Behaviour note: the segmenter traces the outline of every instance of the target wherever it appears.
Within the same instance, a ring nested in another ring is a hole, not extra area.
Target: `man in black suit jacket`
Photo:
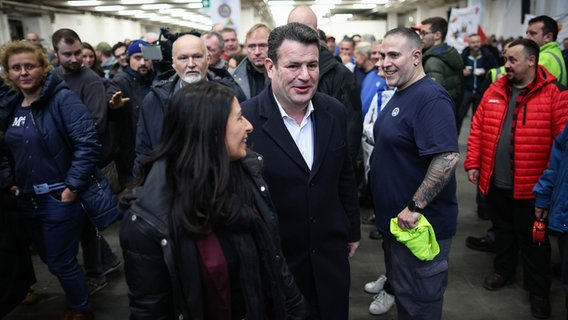
[[[268,183],[279,217],[282,246],[285,256],[299,286],[311,305],[311,319],[348,319],[350,277],[349,258],[354,254],[359,244],[360,236],[359,210],[354,170],[349,156],[346,128],[346,109],[335,98],[316,92],[319,74],[319,42],[317,33],[305,25],[291,23],[273,30],[268,38],[269,50],[265,65],[272,84],[256,96],[242,104],[243,114],[256,127],[247,139],[252,148],[264,156],[266,165],[264,176]]]

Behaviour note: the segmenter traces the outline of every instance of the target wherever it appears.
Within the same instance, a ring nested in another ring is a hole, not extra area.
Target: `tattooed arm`
[[[424,180],[412,198],[418,207],[425,208],[438,194],[447,184],[453,175],[460,158],[460,154],[456,152],[448,152],[435,155],[432,159]],[[416,227],[420,213],[412,212],[406,207],[398,215],[398,225],[404,230]]]

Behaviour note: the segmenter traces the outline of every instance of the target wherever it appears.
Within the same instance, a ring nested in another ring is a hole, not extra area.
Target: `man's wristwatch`
[[[424,209],[417,206],[415,201],[411,199],[407,205],[407,206],[411,212],[416,212],[422,214],[424,211]]]

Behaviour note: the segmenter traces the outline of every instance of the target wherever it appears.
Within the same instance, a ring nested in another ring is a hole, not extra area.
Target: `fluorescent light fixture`
[[[378,5],[374,4],[353,4],[353,9],[372,9],[376,7]]]
[[[122,15],[140,15],[145,13],[145,11],[141,10],[121,10],[117,12],[119,13],[117,14]]]
[[[189,3],[187,6],[188,8],[193,9],[201,9],[202,7],[202,3],[200,2],[198,3]]]
[[[135,5],[150,4],[155,3],[155,0],[120,0],[121,4],[128,5]]]
[[[336,22],[343,22],[348,20],[352,18],[352,14],[336,14],[330,17],[330,19],[331,21]]]
[[[186,11],[184,9],[178,8],[173,8],[169,9],[161,9],[160,8],[159,13],[164,14],[168,14],[173,16],[176,15],[182,14]]]
[[[160,3],[161,4],[149,4],[143,5],[141,6],[143,10],[160,10],[167,9],[171,7],[172,6],[168,4],[164,4]]]
[[[67,1],[67,4],[70,6],[97,6],[103,4],[103,2],[101,1]]]
[[[110,5],[106,6],[99,6],[95,7],[95,10],[98,11],[120,11],[125,9],[125,7],[124,6],[116,5]]]

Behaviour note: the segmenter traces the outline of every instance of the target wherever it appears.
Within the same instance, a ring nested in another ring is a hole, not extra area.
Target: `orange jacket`
[[[538,65],[535,87],[525,96],[520,104],[516,121],[513,168],[513,199],[534,199],[532,189],[547,166],[553,140],[563,129],[568,119],[568,90],[556,81],[555,77],[542,67]],[[503,77],[492,84],[484,95],[472,120],[470,135],[468,139],[466,159],[464,164],[465,170],[480,169],[479,188],[484,195],[488,193],[491,179],[494,169],[494,164],[497,146],[507,112],[510,97],[507,94],[507,88],[510,84],[507,77]]]

